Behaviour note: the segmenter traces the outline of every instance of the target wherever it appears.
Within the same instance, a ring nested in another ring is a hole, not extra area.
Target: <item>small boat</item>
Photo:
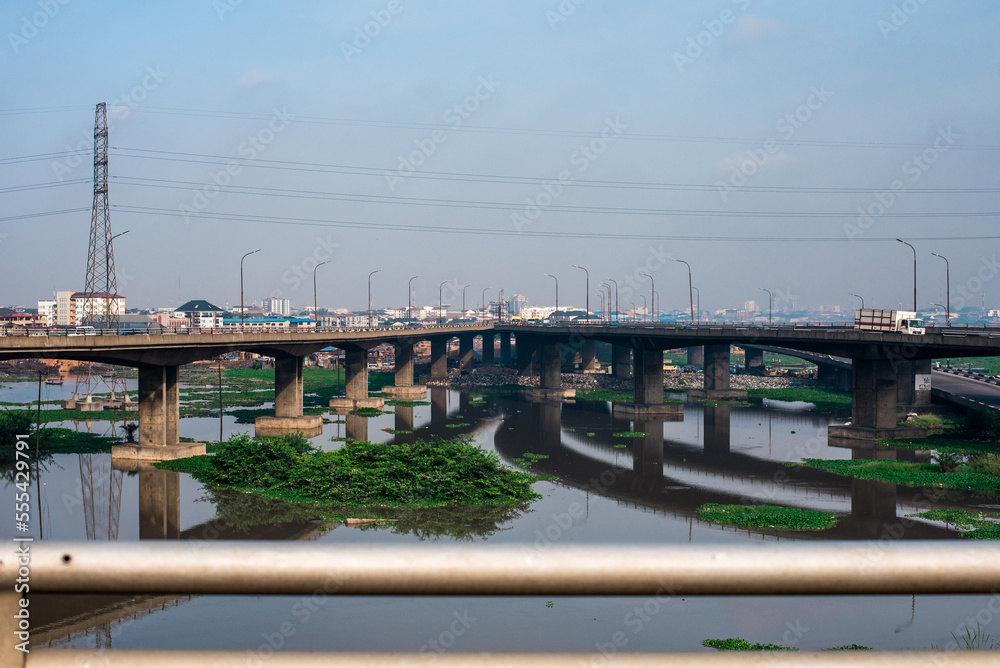
[[[62,376],[49,376],[44,379],[45,384],[50,385],[64,385],[64,380]]]

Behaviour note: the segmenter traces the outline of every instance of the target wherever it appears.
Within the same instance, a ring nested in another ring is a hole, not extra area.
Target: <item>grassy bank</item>
[[[955,471],[942,471],[940,464],[909,462],[890,460],[841,460],[803,459],[803,465],[852,478],[875,480],[915,487],[947,488],[965,491],[986,493],[995,496],[1000,496],[1000,477],[975,471],[969,465],[959,465]]]
[[[995,518],[982,513],[973,514],[968,511],[959,509],[936,509],[934,510],[908,515],[912,517],[917,517],[944,522],[963,532],[963,536],[973,539],[984,540],[1000,540],[1000,525]]]

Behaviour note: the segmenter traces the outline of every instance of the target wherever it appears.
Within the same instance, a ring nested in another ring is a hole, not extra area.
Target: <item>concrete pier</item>
[[[524,392],[526,397],[533,400],[558,399],[569,398],[575,396],[576,390],[572,388],[562,388],[561,383],[561,344],[557,342],[546,341],[539,348],[541,362],[540,387],[529,389]]]
[[[448,374],[447,339],[439,338],[435,338],[431,340],[431,368],[430,379],[433,381],[442,381],[447,380]]]
[[[598,362],[596,354],[596,346],[593,340],[589,339],[584,341],[579,351],[580,359],[580,370],[584,373],[595,373],[598,369]]]
[[[384,408],[384,402],[383,398],[368,398],[368,379],[367,348],[353,347],[344,349],[345,371],[345,398],[332,398],[328,404],[332,413],[339,414],[347,414],[352,410],[360,408]]]
[[[852,421],[850,426],[831,426],[828,430],[829,438],[837,438],[869,441],[900,438],[919,438],[926,435],[927,429],[908,427],[897,427],[897,370],[892,362],[887,360],[876,360],[854,359],[852,367]]]
[[[513,360],[512,355],[511,337],[510,333],[505,332],[500,334],[500,364],[506,367],[511,365]]]
[[[472,370],[474,337],[471,335],[463,335],[459,337],[459,371],[463,374],[467,374]]]
[[[255,421],[255,434],[260,437],[274,437],[289,433],[300,432],[307,437],[317,436],[323,432],[323,421],[320,415],[303,415],[303,357],[275,357],[275,416],[259,416]]]
[[[762,350],[756,349],[745,349],[744,366],[744,370],[748,373],[762,372],[764,369],[764,354]]]
[[[687,348],[687,364],[697,367],[704,366],[704,354],[705,350],[704,346],[696,346]]]
[[[139,428],[139,442],[112,446],[112,457],[124,459],[162,461],[205,454],[205,445],[201,443],[179,443],[179,395],[178,366],[140,366],[138,370]]]
[[[747,390],[732,389],[730,385],[730,344],[714,344],[704,346],[704,384],[702,390],[695,389],[688,391],[687,396],[691,398],[726,399],[747,399]]]
[[[612,362],[611,364],[613,377],[617,379],[628,379],[632,377],[631,368],[631,361],[630,357],[631,351],[630,347],[614,344],[612,346]]]
[[[493,332],[489,332],[482,335],[482,362],[483,366],[494,366],[495,348],[495,336]]]
[[[516,357],[518,376],[530,376],[534,375],[535,359],[537,355],[537,348],[535,342],[526,335],[519,334],[516,343]]]
[[[614,415],[627,416],[652,416],[683,415],[683,405],[674,403],[664,404],[663,350],[635,348],[633,352],[633,368],[634,386],[632,403],[614,403],[612,407]]]
[[[423,385],[414,385],[414,348],[412,343],[396,344],[395,349],[394,385],[381,387],[382,393],[390,395],[400,399],[412,400],[425,398],[427,387]]]
[[[930,358],[925,360],[905,361],[892,361],[896,369],[897,385],[897,412],[905,413],[916,412],[927,412],[931,410],[931,385],[930,381],[932,371]]]

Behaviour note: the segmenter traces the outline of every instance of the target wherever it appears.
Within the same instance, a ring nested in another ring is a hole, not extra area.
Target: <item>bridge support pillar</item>
[[[142,366],[138,368],[139,442],[112,446],[112,459],[160,461],[205,454],[205,445],[201,443],[179,443],[179,395],[178,366]]]
[[[675,403],[664,404],[663,375],[663,351],[658,349],[645,349],[635,348],[633,352],[634,403],[613,403],[612,408],[613,414],[623,416],[670,416],[683,415],[683,405]]]
[[[625,346],[614,344],[612,346],[612,374],[614,378],[623,380],[631,378],[630,359],[631,348]]]
[[[448,344],[448,339],[442,338],[431,339],[431,368],[430,379],[433,381],[443,381],[447,380],[448,374],[448,358],[447,354]]]
[[[705,350],[703,346],[697,346],[687,348],[687,364],[692,366],[699,367],[704,366],[704,354]]]
[[[545,341],[539,345],[541,371],[540,376],[540,387],[526,390],[525,394],[528,398],[537,400],[566,398],[575,396],[575,388],[561,388],[561,343]]]
[[[500,364],[503,366],[510,366],[512,362],[511,345],[511,335],[507,332],[500,333]]]
[[[493,332],[487,332],[482,335],[482,366],[494,366],[495,350],[495,337]]]
[[[423,399],[426,395],[426,385],[414,385],[414,347],[412,343],[400,343],[395,345],[395,385],[382,387],[382,393],[403,399]]]
[[[516,341],[516,355],[518,376],[529,376],[533,375],[534,359],[536,355],[536,344],[527,335],[519,334]]]
[[[385,405],[383,398],[368,398],[368,354],[367,349],[353,346],[344,349],[345,383],[345,398],[332,398],[329,403],[331,411],[336,414],[347,414],[351,411],[360,408],[381,408]]]
[[[744,368],[747,373],[753,373],[762,372],[764,369],[764,355],[761,349],[745,348]]]
[[[851,369],[844,368],[828,364],[817,364],[817,378],[821,384],[848,391],[852,389],[852,374]]]
[[[931,410],[931,392],[930,388],[931,370],[931,360],[895,361],[897,381],[897,412],[907,413],[912,412],[925,412]]]
[[[732,389],[730,383],[730,343],[708,345],[704,346],[704,383],[702,391],[695,389],[688,392],[688,397],[693,398],[724,399],[747,399],[747,391]]]
[[[828,430],[829,437],[836,438],[868,441],[899,438],[918,438],[926,435],[927,430],[921,428],[897,427],[896,411],[897,391],[897,372],[891,361],[854,359],[852,366],[852,423],[848,426],[831,426]]]
[[[580,370],[584,373],[593,373],[597,371],[598,367],[598,362],[596,354],[596,347],[595,343],[591,338],[583,342],[580,351]]]
[[[471,371],[473,359],[473,351],[474,337],[471,335],[463,335],[459,337],[459,369],[461,373],[466,374]]]
[[[259,416],[255,421],[255,435],[261,437],[276,437],[288,433],[300,432],[308,438],[321,434],[323,429],[322,415],[304,416],[303,411],[303,358],[294,356],[275,358],[275,416]]]

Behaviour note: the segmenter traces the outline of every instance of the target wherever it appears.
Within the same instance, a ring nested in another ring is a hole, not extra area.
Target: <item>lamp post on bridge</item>
[[[633,318],[632,319],[634,323],[636,320],[636,306],[634,302],[630,301],[629,303],[632,307]]]
[[[686,265],[688,270],[689,286],[690,313],[691,317],[691,323],[694,324],[694,308],[692,284],[691,268],[689,263],[683,260],[678,259],[674,258],[669,258],[673,261],[682,263]]]
[[[642,300],[643,305],[644,317],[643,319],[644,321],[649,314],[649,311],[647,307],[647,301],[645,295],[639,295]]]
[[[692,287],[696,295],[696,322],[700,323],[700,290],[696,287]]]
[[[772,308],[773,296],[770,290],[761,287],[759,289],[768,293],[769,295],[769,325],[772,324]]]
[[[915,248],[909,243],[898,238],[895,240],[910,247],[913,254],[913,309],[915,313],[917,309],[917,258]]]
[[[241,332],[245,325],[245,313],[244,290],[244,272],[243,265],[245,258],[260,251],[263,249],[257,249],[243,255],[241,259],[240,268],[241,298]]]
[[[946,326],[950,326],[950,265],[947,259],[943,256],[936,253],[931,253],[931,255],[938,257],[945,261],[946,265],[946,302],[947,306],[945,307],[946,311]]]
[[[948,309],[945,305],[938,303],[931,303],[932,306],[936,306],[941,307],[944,311],[945,309],[946,317],[946,324],[948,321],[948,315],[949,317]]]
[[[610,323],[611,321],[612,301],[611,290],[611,286],[606,283],[601,283],[601,287],[607,290],[608,293],[606,303],[606,311],[607,311],[605,320]]]
[[[412,317],[411,313],[412,309],[412,284],[413,280],[420,277],[420,274],[410,278],[408,282],[408,300],[407,319],[408,323],[412,322]]]
[[[651,291],[650,306],[652,311],[650,319],[652,323],[654,318],[656,310],[655,295],[655,281],[651,275],[645,272],[640,272],[640,275],[644,276],[650,280],[651,284]]]
[[[558,302],[558,281],[557,277],[551,274],[544,274],[554,279],[555,283],[555,306],[554,321],[558,320],[559,311]]]
[[[482,318],[485,323],[486,319],[486,304],[485,297],[487,290],[492,289],[489,287],[485,287],[482,292]]]
[[[589,271],[585,268],[581,266],[577,265],[571,265],[575,268],[581,269],[585,272],[586,276],[585,308],[586,312],[586,319],[588,323],[590,319],[589,302]]]
[[[653,290],[652,294],[654,303],[653,308],[654,314],[658,314],[658,311],[661,306],[660,297],[657,291]]]
[[[320,266],[324,265],[330,262],[329,260],[317,264],[314,268],[314,320],[316,324],[316,328],[318,329],[319,325],[317,289],[317,279],[316,281],[317,270]]]
[[[443,287],[448,281],[447,279],[439,284],[439,316],[440,324],[444,324],[445,318],[444,319],[443,302]]]
[[[462,320],[464,321],[466,309],[466,289],[472,285],[468,284],[463,287],[462,296]]]
[[[368,326],[370,330],[373,326],[372,321],[372,309],[371,286],[371,279],[374,274],[379,272],[382,270],[375,270],[370,272],[368,278]]]
[[[864,301],[863,297],[857,294],[853,293],[849,293],[852,297],[856,297],[860,300],[861,304],[861,308],[863,311],[864,307]]]
[[[618,284],[614,279],[608,278],[607,280],[614,284],[615,289],[614,310],[614,321],[617,322],[619,317],[618,313],[620,306],[618,295]]]
[[[603,291],[598,291],[598,295],[600,299],[601,307],[601,319],[603,322],[604,314],[604,295]]]

